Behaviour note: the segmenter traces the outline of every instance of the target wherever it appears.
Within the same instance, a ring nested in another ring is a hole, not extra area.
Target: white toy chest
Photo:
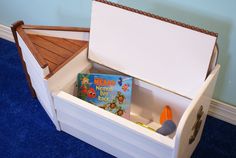
[[[92,1],[91,29],[87,29],[71,27],[57,27],[26,25],[22,22],[15,23],[12,28],[20,56],[24,65],[30,86],[47,113],[57,128],[117,157],[158,158],[189,158],[200,140],[220,66],[216,65],[218,50],[216,46],[217,34],[168,19],[103,0]],[[125,119],[97,107],[76,97],[76,77],[79,72],[96,72],[125,74],[134,77],[133,93],[131,109],[131,120]],[[170,136],[164,136],[136,124],[138,122],[159,126],[159,118],[162,108],[168,104],[173,110],[173,119],[177,126],[176,132]]]

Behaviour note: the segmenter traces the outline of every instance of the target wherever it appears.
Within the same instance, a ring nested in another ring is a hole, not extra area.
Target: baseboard
[[[209,115],[213,117],[217,118],[226,122],[230,123],[234,125],[236,125],[236,107],[219,101],[212,99],[212,101],[210,105],[210,108],[208,114]],[[8,40],[12,42],[14,42],[14,40],[10,27],[5,26],[1,24],[0,25],[0,38],[2,38]]]
[[[212,99],[212,101],[210,105],[210,108],[208,114],[209,115],[211,116],[219,119],[234,125],[236,125],[236,107],[232,105],[227,104],[216,100]]]
[[[2,38],[12,42],[16,42],[14,40],[14,38],[12,34],[11,28],[4,25],[0,24],[0,38]]]

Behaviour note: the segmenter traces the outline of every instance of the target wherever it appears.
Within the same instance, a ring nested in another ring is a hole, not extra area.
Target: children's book
[[[79,73],[77,79],[78,93],[78,97],[86,101],[106,110],[123,117],[129,119],[130,112],[130,108],[132,93],[132,77],[117,75],[99,74],[93,73],[89,74],[83,73]]]

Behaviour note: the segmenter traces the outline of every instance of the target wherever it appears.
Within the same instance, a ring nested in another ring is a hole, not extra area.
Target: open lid
[[[93,1],[90,34],[89,51],[88,58],[93,61],[119,71],[139,79],[173,92],[189,98],[193,98],[199,88],[206,78],[210,61],[217,37],[216,33],[211,32],[171,20],[120,5],[103,0],[96,0],[98,1]]]

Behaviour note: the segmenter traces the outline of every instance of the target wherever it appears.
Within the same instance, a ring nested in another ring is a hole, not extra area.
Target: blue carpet
[[[7,41],[0,38],[0,157],[7,158],[30,157],[39,158],[52,158],[56,157],[71,158],[77,157],[86,158],[107,158],[111,158],[112,156],[90,145],[63,132],[58,132],[53,125],[43,109],[42,108],[37,99],[32,99],[18,55],[15,44]],[[197,148],[191,158],[231,158],[236,157],[236,127],[219,120],[212,117],[208,117],[206,123],[201,141]]]

